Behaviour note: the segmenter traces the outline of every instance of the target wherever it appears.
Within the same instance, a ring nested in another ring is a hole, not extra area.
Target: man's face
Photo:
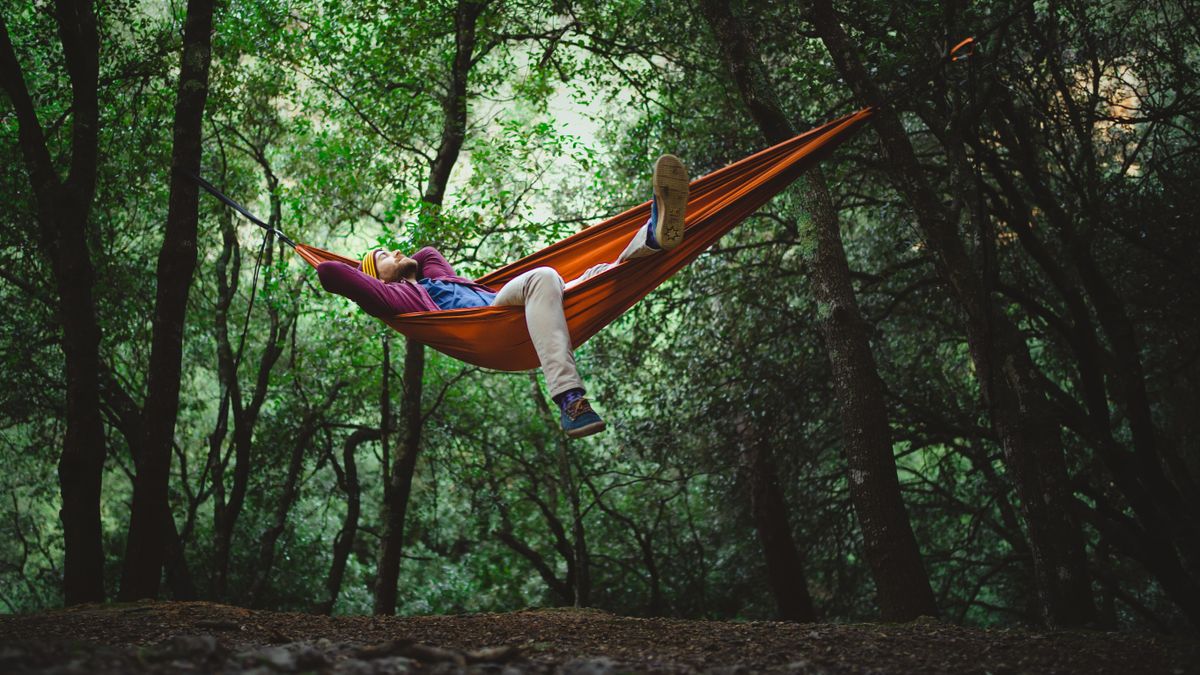
[[[380,250],[374,254],[377,273],[380,279],[386,282],[397,282],[405,278],[413,277],[417,274],[418,262],[406,256],[399,250],[389,252]]]

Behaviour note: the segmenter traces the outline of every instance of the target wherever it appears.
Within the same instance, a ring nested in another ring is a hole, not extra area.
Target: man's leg
[[[517,276],[502,288],[493,302],[493,306],[524,306],[528,331],[538,356],[552,397],[560,405],[564,430],[572,437],[580,437],[603,430],[604,423],[583,397],[584,389],[573,356],[569,332],[562,307],[564,285],[560,275],[551,267],[539,267]]]
[[[628,260],[654,254],[662,250],[671,250],[682,241],[684,232],[684,218],[689,188],[689,180],[686,168],[676,156],[667,154],[660,157],[655,163],[652,180],[653,198],[650,218],[645,227],[639,229],[626,248],[617,259],[618,263]]]
[[[652,182],[654,196],[651,215],[645,226],[639,228],[615,262],[595,265],[567,284],[567,289],[628,260],[652,255],[664,250],[671,250],[683,240],[684,220],[689,184],[686,168],[678,158],[672,155],[663,155],[656,161]]]
[[[554,269],[547,267],[539,267],[517,276],[502,288],[493,302],[493,306],[524,306],[528,330],[542,366],[551,396],[557,396],[573,388],[582,388],[582,381],[578,374],[571,349],[570,336],[562,308],[563,281]]]

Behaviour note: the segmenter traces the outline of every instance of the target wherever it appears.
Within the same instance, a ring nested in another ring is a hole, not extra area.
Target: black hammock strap
[[[203,178],[193,173],[186,171],[181,172],[194,181],[201,187],[218,199],[240,213],[251,222],[269,232],[294,249],[298,245],[278,229],[273,227],[250,212],[238,202],[229,197]]]

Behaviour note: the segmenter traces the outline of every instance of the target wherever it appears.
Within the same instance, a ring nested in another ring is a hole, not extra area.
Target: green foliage
[[[567,444],[543,411],[543,391],[524,375],[482,372],[430,351],[425,369],[424,438],[409,509],[399,595],[402,613],[477,612],[572,602],[584,590],[590,604],[624,614],[769,618],[775,611],[750,513],[748,451],[757,444],[771,449],[811,593],[824,619],[859,620],[875,617],[873,589],[847,487],[839,417],[819,326],[831,310],[815,302],[807,279],[817,236],[796,195],[787,191],[576,353],[591,396],[611,426],[605,435]],[[370,247],[439,246],[466,276],[482,274],[647,198],[650,163],[661,151],[681,155],[697,177],[762,147],[704,23],[687,2],[488,2],[477,27],[478,54],[467,88],[467,134],[442,207],[426,202],[431,163],[441,145],[456,2],[235,2],[218,9],[204,141],[204,173],[211,181],[295,238],[353,257]],[[1200,285],[1194,270],[1197,161],[1194,90],[1196,63],[1194,9],[1170,2],[1161,13],[1127,2],[1031,8],[1040,26],[1056,15],[1061,45],[1038,49],[1027,22],[987,36],[988,59],[977,66],[928,68],[944,36],[995,25],[1015,7],[983,2],[947,18],[940,8],[857,2],[839,7],[877,81],[916,92],[901,108],[922,160],[946,177],[938,198],[956,207],[967,253],[996,273],[992,297],[1019,326],[1057,404],[1067,408],[1083,396],[1062,296],[1003,224],[989,240],[966,216],[972,207],[945,152],[947,125],[978,113],[961,133],[1000,134],[970,97],[1000,90],[1038,120],[1038,164],[1131,315],[1159,434],[1197,472]],[[201,202],[200,259],[190,297],[170,502],[200,597],[306,611],[321,601],[348,502],[341,445],[356,428],[379,428],[383,327],[343,299],[322,292],[311,270],[281,245],[260,249],[261,232],[208,198]],[[840,211],[847,256],[886,392],[901,486],[938,602],[950,619],[985,625],[1032,621],[1030,559],[962,328],[962,317],[881,163],[874,136],[865,133],[824,164]],[[121,2],[101,6],[101,162],[90,231],[106,378],[138,406],[144,396],[157,257],[166,211],[182,6]],[[0,102],[0,299],[10,311],[0,326],[0,353],[8,384],[0,395],[0,449],[9,468],[0,485],[0,608],[16,612],[58,605],[62,547],[56,474],[65,399],[56,300],[8,99]],[[820,41],[803,36],[802,3],[744,3],[744,13],[787,113],[799,128],[847,110],[847,96]],[[70,85],[49,6],[5,0],[0,6],[58,167],[69,162]],[[1088,544],[1099,596],[1118,625],[1162,627],[1180,619],[1148,571],[1089,527]],[[380,532],[385,458],[374,440],[356,453],[362,511],[334,612],[368,613]],[[135,464],[113,399],[105,398],[108,449],[102,509],[110,591],[119,575]],[[217,510],[233,489],[235,412],[258,396],[263,408],[250,434],[247,501],[233,534],[228,589],[217,594]],[[1107,69],[1084,101],[1099,119],[1107,101],[1130,93],[1143,119],[1123,124],[1100,119],[1081,138],[1056,97],[1054,74],[1087,79],[1086,49]],[[1068,461],[1083,504],[1100,494],[1128,513],[1089,441],[1064,424]],[[260,545],[274,521],[305,419],[318,430],[304,446],[297,490],[262,590]],[[1068,235],[1035,216],[1035,227],[1055,259],[1069,255]],[[398,415],[403,341],[391,340],[391,406]],[[236,395],[221,378],[221,339],[236,356]],[[1130,442],[1120,396],[1111,396],[1114,437]],[[990,205],[1002,187],[979,177]],[[1005,164],[1024,195],[1027,177]]]

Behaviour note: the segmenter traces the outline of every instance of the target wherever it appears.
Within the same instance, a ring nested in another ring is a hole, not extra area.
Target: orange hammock
[[[830,122],[691,182],[685,217],[685,238],[675,249],[653,256],[630,260],[568,289],[563,297],[564,311],[574,347],[578,347],[700,254],[849,137],[873,112],[869,107]],[[478,366],[505,371],[533,370],[540,364],[527,331],[523,307],[489,307],[409,313],[383,319],[393,329],[453,357]],[[649,201],[475,280],[495,291],[521,273],[542,265],[554,268],[568,282],[596,264],[614,261],[651,212]],[[357,267],[358,261],[299,243],[294,250],[314,267],[322,262],[340,261]]]

